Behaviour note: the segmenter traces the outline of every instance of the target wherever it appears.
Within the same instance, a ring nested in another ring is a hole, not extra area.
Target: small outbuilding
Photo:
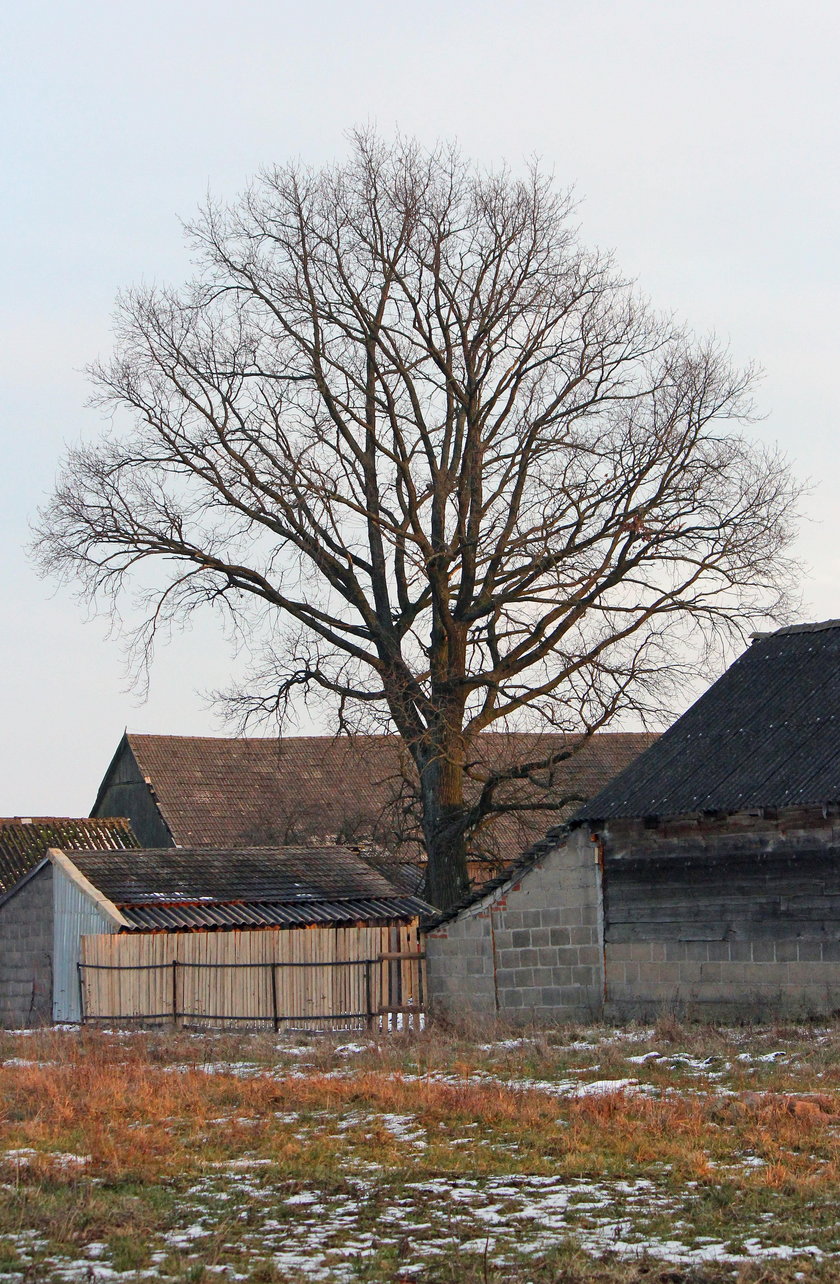
[[[50,943],[50,1001],[33,1016],[62,1023],[92,1020],[218,1024],[368,1024],[401,1009],[421,1009],[423,999],[418,936],[418,918],[431,912],[425,901],[402,894],[348,848],[273,848],[226,850],[182,849],[136,850],[122,854],[91,851],[68,853],[55,849],[11,891],[0,905],[0,937],[37,913]]]
[[[46,904],[40,902],[37,895],[17,904],[20,912],[3,914],[3,905],[15,887],[43,862],[49,849],[121,851],[136,848],[138,843],[128,820],[119,818],[14,817],[0,819],[0,976],[0,1025],[11,1027],[49,1021],[52,984],[52,917]]]
[[[612,1019],[648,1018],[668,1010],[716,1020],[836,1014],[840,1009],[840,621],[826,621],[757,636],[743,655],[671,729],[526,856],[511,876],[485,888],[461,908],[430,923],[427,939],[430,1000],[442,1011],[488,1013],[529,1021],[581,1019],[605,1014]]]

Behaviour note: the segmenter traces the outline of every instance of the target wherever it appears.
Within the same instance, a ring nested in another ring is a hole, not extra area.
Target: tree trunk
[[[464,800],[463,752],[459,737],[441,736],[428,756],[424,755],[418,766],[420,782],[424,838],[428,859],[425,896],[436,908],[445,909],[461,900],[469,890],[465,828],[466,807]]]

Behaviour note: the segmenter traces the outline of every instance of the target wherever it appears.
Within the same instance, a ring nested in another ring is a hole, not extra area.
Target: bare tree
[[[751,372],[736,371],[714,343],[702,343],[651,310],[604,257],[580,247],[568,200],[535,165],[524,178],[478,170],[455,151],[358,134],[347,164],[317,171],[290,164],[265,173],[230,207],[209,202],[189,231],[196,250],[196,278],[181,290],[136,289],[119,300],[115,357],[93,369],[102,406],[131,412],[132,426],[70,453],[62,480],[41,519],[38,549],[45,570],[80,578],[86,592],[119,596],[131,576],[148,608],[140,642],[149,646],[157,628],[210,602],[267,631],[264,663],[232,703],[243,715],[284,714],[291,699],[319,693],[334,702],[340,729],[396,728],[416,769],[432,901],[450,905],[466,887],[466,843],[485,816],[514,803],[506,784],[545,775],[570,748],[496,770],[482,767],[475,739],[484,728],[539,727],[581,739],[620,714],[656,715],[669,702],[676,684],[726,635],[785,610],[792,576],[785,556],[798,492],[781,458],[745,439],[737,426],[750,412]]]

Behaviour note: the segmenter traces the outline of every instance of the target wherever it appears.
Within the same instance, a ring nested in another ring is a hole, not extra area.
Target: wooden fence
[[[425,958],[416,923],[379,927],[276,929],[181,933],[102,934],[82,937],[81,959],[78,966],[82,1022],[101,1021],[217,1027],[263,1027],[317,1030],[366,1028],[378,1031],[418,1027],[426,1000]]]

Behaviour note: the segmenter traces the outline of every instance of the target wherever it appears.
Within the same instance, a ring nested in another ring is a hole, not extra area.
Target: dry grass
[[[296,1279],[617,1281],[840,1279],[840,1238],[834,1213],[840,1173],[840,1030],[682,1028],[671,1020],[654,1031],[561,1030],[520,1037],[431,1030],[418,1036],[348,1042],[334,1037],[310,1038],[297,1045],[261,1035],[110,1034],[88,1031],[0,1037],[0,1279],[66,1279],[125,1278],[292,1280]],[[707,1245],[719,1245],[727,1261],[703,1261]],[[317,1227],[328,1255],[310,1268],[305,1257],[321,1251]],[[577,1095],[588,1083],[608,1084],[594,1095]]]

